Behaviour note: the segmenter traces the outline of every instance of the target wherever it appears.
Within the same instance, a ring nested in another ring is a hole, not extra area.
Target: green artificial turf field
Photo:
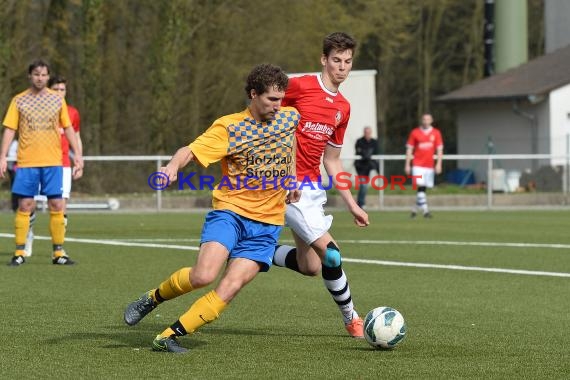
[[[51,378],[204,378],[292,378],[356,379],[389,377],[426,379],[457,378],[569,378],[570,372],[570,213],[566,211],[524,211],[518,212],[436,212],[433,220],[410,220],[405,212],[370,213],[372,224],[364,230],[353,226],[347,213],[336,213],[332,231],[341,247],[356,307],[362,316],[373,307],[389,305],[402,312],[408,325],[408,337],[392,351],[373,350],[363,341],[347,337],[338,311],[319,278],[303,277],[286,269],[276,268],[259,276],[245,288],[219,320],[180,341],[192,351],[185,355],[150,352],[152,338],[177,319],[204,290],[200,290],[162,305],[135,327],[127,327],[121,319],[125,305],[181,267],[193,265],[197,252],[179,247],[196,247],[204,215],[179,213],[163,214],[71,214],[66,249],[79,264],[74,267],[56,267],[50,263],[50,241],[36,239],[33,256],[20,268],[0,266],[1,325],[2,335],[0,374],[2,379]],[[0,213],[1,239],[0,261],[7,263],[13,253],[12,213]],[[40,214],[35,229],[38,236],[47,236],[47,214]],[[291,239],[287,229],[281,239]],[[512,269],[517,273],[504,273],[502,269]]]

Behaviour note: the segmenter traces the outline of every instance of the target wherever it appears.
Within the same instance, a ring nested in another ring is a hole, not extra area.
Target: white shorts
[[[331,228],[333,217],[332,215],[325,215],[323,207],[327,200],[326,191],[318,188],[317,182],[312,184],[315,190],[307,189],[307,186],[303,186],[300,200],[295,203],[288,204],[286,210],[286,223],[302,240],[308,244],[312,243],[325,234]]]
[[[71,188],[72,184],[72,171],[71,167],[63,167],[63,177],[62,194],[62,198],[67,199],[71,198],[70,197]],[[38,195],[35,195],[34,198],[35,201],[41,201],[45,202],[47,201],[47,197],[43,195],[39,195],[40,189],[38,189]]]
[[[69,199],[72,185],[72,168],[70,167],[64,167],[63,170],[63,186],[62,197],[66,199]]]
[[[421,167],[414,166],[412,169],[412,176],[421,176],[415,179],[416,183],[416,186],[424,186],[428,188],[433,188],[434,182],[435,170],[432,168]]]

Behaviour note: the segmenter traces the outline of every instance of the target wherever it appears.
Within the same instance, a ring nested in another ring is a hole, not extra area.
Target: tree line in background
[[[383,153],[402,153],[406,136],[423,111],[431,110],[444,134],[448,154],[455,152],[455,131],[453,110],[434,102],[435,97],[483,77],[483,0],[116,0],[0,0],[0,106],[7,107],[12,96],[27,87],[27,66],[34,58],[43,57],[52,64],[52,72],[68,77],[68,101],[80,110],[82,118],[82,137],[86,155],[172,154],[177,147],[191,141],[220,115],[238,111],[246,106],[247,97],[243,88],[245,76],[256,63],[269,62],[280,65],[288,72],[320,71],[321,38],[332,31],[347,31],[360,42],[353,69],[374,69],[378,71],[377,86],[378,135]],[[543,0],[529,0],[529,58],[543,53]]]

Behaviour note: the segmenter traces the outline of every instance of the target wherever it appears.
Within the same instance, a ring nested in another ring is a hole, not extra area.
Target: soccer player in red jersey
[[[431,114],[427,113],[422,115],[421,125],[413,129],[409,136],[406,146],[406,155],[405,170],[406,174],[416,176],[417,193],[416,200],[416,206],[412,209],[411,217],[415,218],[419,208],[423,213],[424,217],[431,218],[432,216],[428,209],[426,190],[434,186],[434,173],[440,174],[442,170],[443,142],[440,131],[432,126],[433,122],[433,118]],[[437,158],[434,171],[434,155],[437,151]]]
[[[67,201],[70,197],[70,193],[72,185],[71,166],[69,151],[69,142],[62,132],[62,137],[61,141],[62,145],[62,158],[64,170],[63,185],[64,213],[66,210],[66,205]],[[83,147],[80,135],[80,115],[78,111],[75,107],[68,105],[68,114],[77,138],[78,148],[82,154]],[[49,87],[60,94],[64,99],[66,98],[67,80],[63,77],[57,76],[53,78],[50,78]],[[82,173],[77,173],[80,174],[77,178],[81,177]],[[66,221],[67,226],[67,215],[65,215]]]
[[[333,217],[324,213],[323,205],[328,201],[321,182],[320,165],[322,160],[330,180],[336,184],[337,174],[343,171],[340,153],[350,115],[350,104],[339,91],[339,86],[348,76],[351,70],[356,43],[352,37],[344,33],[336,32],[326,37],[323,42],[323,53],[321,57],[322,71],[319,75],[307,75],[290,79],[283,105],[296,107],[301,115],[301,120],[296,131],[297,144],[296,165],[296,175],[302,195],[299,202],[287,205],[286,218],[287,225],[291,227],[296,247],[284,245],[277,247],[274,257],[274,263],[278,266],[286,267],[306,275],[316,276],[321,271],[325,285],[341,311],[346,329],[352,337],[363,338],[363,321],[355,311],[346,275],[342,269],[340,249],[329,232]],[[348,189],[338,191],[352,214],[357,225],[362,227],[369,225],[368,214],[358,206]]]

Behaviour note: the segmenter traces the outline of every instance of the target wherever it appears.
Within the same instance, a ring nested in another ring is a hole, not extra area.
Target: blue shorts
[[[253,220],[239,215],[229,210],[215,210],[208,213],[202,230],[201,240],[201,244],[212,241],[218,242],[226,247],[229,252],[229,258],[245,258],[259,263],[262,267],[260,271],[265,272],[269,270],[282,227]]]
[[[63,190],[63,166],[52,166],[48,167],[17,167],[15,178],[12,188],[12,193],[22,198],[32,198],[36,195],[38,195],[38,189],[40,189],[39,194],[47,196],[49,199],[54,198],[61,198]]]

